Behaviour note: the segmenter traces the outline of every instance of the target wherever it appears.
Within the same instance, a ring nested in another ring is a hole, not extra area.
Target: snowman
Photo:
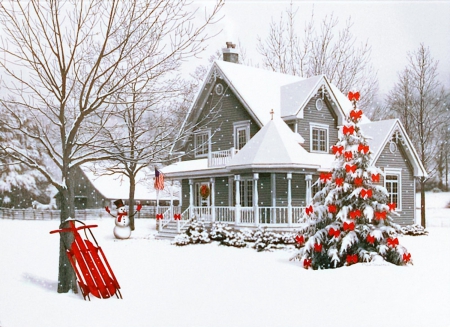
[[[113,231],[114,235],[117,239],[128,239],[131,235],[130,221],[129,220],[128,214],[122,200],[117,200],[113,202],[115,203],[117,210],[117,217],[111,214],[109,208],[105,206],[105,209],[111,216],[115,218],[115,226]],[[139,212],[142,207],[139,203],[135,212]]]

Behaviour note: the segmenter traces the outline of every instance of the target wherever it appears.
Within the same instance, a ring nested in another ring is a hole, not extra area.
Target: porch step
[[[185,232],[188,229],[189,225],[185,225],[184,227],[180,229],[180,233],[177,232],[177,222],[175,221],[170,221],[169,224],[156,234],[156,239],[164,239],[169,240],[173,239],[178,235]]]

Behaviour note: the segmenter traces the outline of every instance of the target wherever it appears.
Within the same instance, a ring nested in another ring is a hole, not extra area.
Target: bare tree
[[[206,33],[206,27],[214,22],[224,1],[218,0],[209,13],[205,12],[204,19],[200,22],[189,1],[152,0],[142,1],[74,1],[44,1],[32,0],[25,2],[12,0],[0,2],[0,23],[3,32],[0,37],[1,71],[3,78],[3,90],[6,94],[0,101],[9,115],[2,122],[35,142],[40,156],[46,156],[52,161],[54,170],[38,164],[34,155],[22,147],[10,144],[2,147],[12,158],[38,170],[58,189],[60,196],[62,224],[69,217],[74,217],[74,170],[85,162],[107,158],[102,154],[108,145],[99,137],[99,131],[106,126],[115,109],[121,105],[119,96],[129,85],[137,80],[145,81],[151,76],[163,72],[166,62],[178,62],[198,54],[204,49],[204,42],[210,37]],[[58,292],[77,291],[74,274],[64,250],[64,242],[70,242],[69,235],[62,235],[60,245]],[[29,117],[32,128],[24,123],[24,117]]]
[[[264,40],[258,37],[257,51],[263,56],[263,67],[279,72],[307,78],[313,76],[323,74],[345,94],[351,90],[357,90],[364,95],[364,100],[360,105],[367,108],[378,91],[378,83],[377,76],[370,63],[371,49],[367,41],[358,45],[356,39],[351,32],[352,24],[350,17],[342,29],[338,30],[339,19],[332,14],[323,18],[318,32],[316,28],[316,23],[313,11],[310,21],[306,23],[302,33],[297,31],[297,21],[296,17],[298,9],[294,10],[292,2],[285,12],[286,16],[282,13],[279,22],[271,22],[268,36]]]
[[[416,51],[408,53],[408,65],[398,76],[398,81],[390,93],[387,99],[387,103],[391,109],[403,123],[408,134],[411,138],[415,147],[418,151],[419,156],[430,178],[434,175],[438,166],[436,160],[439,156],[438,154],[441,149],[440,144],[449,117],[445,107],[445,98],[444,89],[438,78],[438,62],[433,59],[428,48],[427,49],[422,43]],[[421,177],[419,181],[421,190],[421,225],[426,228],[425,205],[425,183],[428,177]]]

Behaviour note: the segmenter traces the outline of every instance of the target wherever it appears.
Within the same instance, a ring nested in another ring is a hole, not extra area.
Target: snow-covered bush
[[[288,245],[295,245],[295,238],[296,234],[287,232],[279,233],[272,231],[267,230],[267,228],[260,228],[253,234],[253,239],[255,243],[253,247],[259,252],[262,251],[266,251],[274,249],[279,249],[284,248]]]
[[[426,229],[420,225],[416,224],[407,226],[401,228],[402,233],[405,235],[419,236],[420,235],[428,235],[428,231],[426,231]]]
[[[245,239],[245,237],[243,233],[239,231],[235,231],[225,223],[215,223],[212,227],[210,233],[210,238],[215,241],[219,241],[221,245],[224,245],[238,247],[243,247],[247,246]]]
[[[185,233],[183,233],[175,237],[174,241],[171,243],[173,244],[181,246],[189,244],[210,243],[211,239],[209,238],[209,234],[203,223],[196,220],[193,220],[188,228]]]

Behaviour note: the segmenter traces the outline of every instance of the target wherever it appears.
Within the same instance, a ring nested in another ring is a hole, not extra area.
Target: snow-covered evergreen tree
[[[361,131],[358,124],[362,117],[362,111],[356,108],[360,93],[349,92],[349,98],[353,104],[353,108],[344,126],[340,129],[338,143],[332,147],[335,158],[335,164],[332,172],[321,173],[317,182],[322,188],[314,197],[311,205],[306,208],[303,219],[306,223],[296,239],[298,243],[303,243],[300,252],[292,259],[302,261],[304,267],[316,269],[336,268],[360,262],[370,262],[382,259],[397,265],[412,263],[411,256],[404,247],[399,244],[397,236],[402,233],[400,227],[394,223],[392,217],[395,213],[395,203],[388,203],[387,190],[379,184],[380,176],[384,174],[380,169],[371,165],[371,152],[366,138]]]

